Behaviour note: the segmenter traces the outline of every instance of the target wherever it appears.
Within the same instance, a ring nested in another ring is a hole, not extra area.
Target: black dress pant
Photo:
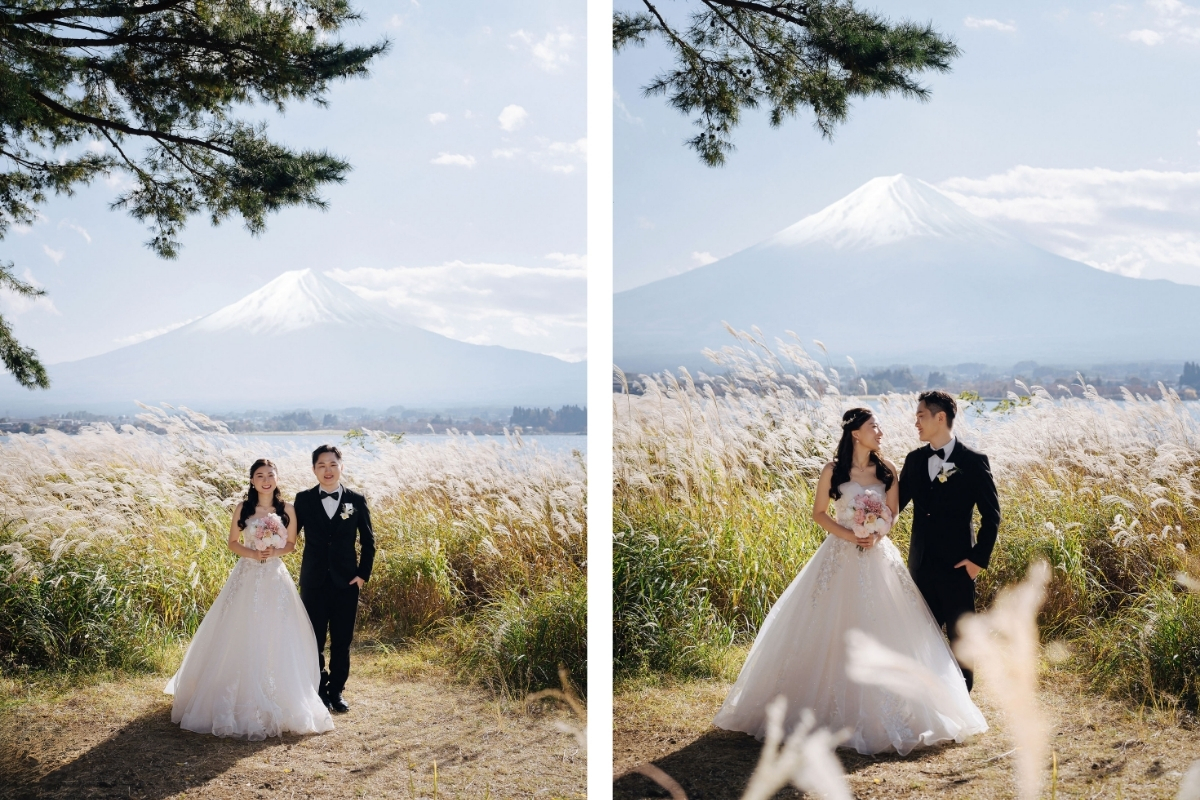
[[[350,651],[359,598],[359,588],[356,584],[343,587],[335,586],[331,577],[321,586],[301,586],[300,593],[316,635],[321,673],[320,692],[332,696],[341,695],[349,675],[350,661]],[[330,642],[329,668],[327,672],[324,654],[327,632]]]
[[[923,563],[913,576],[917,587],[924,597],[938,624],[946,626],[946,631],[952,645],[958,638],[957,623],[962,614],[975,613],[975,583],[968,574],[965,567],[954,568],[950,566]],[[973,673],[959,662],[969,692],[973,686]]]

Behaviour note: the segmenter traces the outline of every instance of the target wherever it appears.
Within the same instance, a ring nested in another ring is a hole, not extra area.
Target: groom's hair
[[[321,455],[325,453],[331,453],[335,455],[339,462],[343,460],[341,452],[336,446],[324,444],[316,448],[312,453],[312,464],[314,466]]]
[[[918,401],[924,403],[930,413],[936,415],[939,411],[945,413],[947,428],[952,428],[957,411],[957,405],[954,397],[944,391],[936,390],[929,390],[921,393],[918,397]]]

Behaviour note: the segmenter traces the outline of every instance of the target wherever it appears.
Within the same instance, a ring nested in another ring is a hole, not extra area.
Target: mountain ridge
[[[1187,342],[1200,342],[1200,323],[1192,320],[1200,303],[1200,287],[1127,278],[1054,255],[983,222],[928,184],[901,175],[874,179],[845,197],[756,244],[714,263],[614,294],[614,356],[618,367],[636,373],[679,367],[713,369],[700,351],[733,344],[723,323],[747,330],[756,325],[771,339],[793,330],[806,342],[821,339],[836,356],[849,355],[863,365],[976,362],[1010,364],[1029,359],[1052,363],[1195,359],[1199,354]]]
[[[52,388],[32,393],[12,383],[0,387],[0,408],[8,413],[47,413],[82,410],[112,412],[134,408],[134,401],[183,405],[210,412],[305,408],[503,406],[522,405],[555,406],[586,401],[586,363],[568,363],[547,355],[455,340],[387,316],[343,285],[310,269],[286,272],[254,292],[195,321],[156,336],[96,356],[48,366]],[[261,369],[274,359],[279,369]]]

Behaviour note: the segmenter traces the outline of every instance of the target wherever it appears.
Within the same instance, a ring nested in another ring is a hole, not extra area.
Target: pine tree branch
[[[23,24],[52,23],[63,19],[80,18],[119,18],[143,16],[174,8],[189,1],[187,0],[162,0],[162,2],[139,6],[133,3],[106,3],[102,6],[80,7],[39,11],[15,16],[0,13],[0,19],[4,19],[9,24]],[[104,6],[109,6],[108,10],[100,10]]]
[[[122,123],[77,112],[60,104],[38,91],[31,89],[29,95],[49,109],[80,123],[103,129],[114,130],[131,135],[150,138],[161,141],[168,141],[187,146],[198,146],[231,157],[236,156],[232,151],[205,140],[179,136],[174,134],[133,127]]]
[[[779,10],[778,6],[768,6],[761,3],[751,2],[747,0],[711,0],[712,3],[730,8],[735,8],[755,12],[759,12],[802,27],[808,27],[810,21],[806,18],[794,16]],[[807,10],[806,4],[803,10]]]

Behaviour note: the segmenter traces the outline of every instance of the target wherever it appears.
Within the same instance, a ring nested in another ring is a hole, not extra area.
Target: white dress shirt
[[[343,492],[343,487],[339,484],[334,496],[320,498],[322,505],[327,514],[328,518],[332,519],[337,512],[340,504],[340,499]],[[317,487],[319,491],[324,491],[321,487]]]
[[[944,459],[935,454],[931,455],[928,460],[928,473],[931,480],[935,479],[938,473],[942,471],[943,465],[950,465],[950,458],[956,443],[956,437],[952,436],[948,443],[942,448],[945,455]]]

